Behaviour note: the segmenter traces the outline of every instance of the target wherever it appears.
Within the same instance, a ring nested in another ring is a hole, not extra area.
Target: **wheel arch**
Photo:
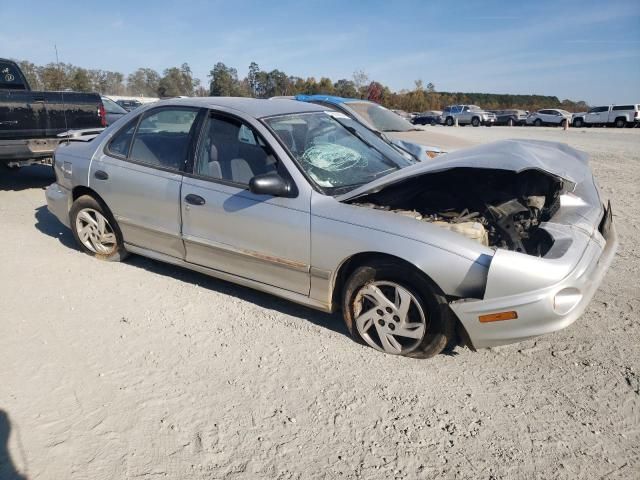
[[[336,270],[332,283],[331,302],[333,311],[342,304],[341,298],[344,287],[348,278],[358,267],[370,264],[376,261],[387,260],[413,270],[429,284],[437,294],[441,295],[449,301],[456,298],[445,294],[438,284],[426,273],[423,270],[413,263],[395,255],[376,251],[367,251],[354,254],[344,260]],[[466,346],[475,352],[475,349],[463,324],[451,309],[447,305],[447,314],[450,315],[454,323],[455,335],[450,340],[448,347],[453,347],[456,345]]]
[[[106,212],[115,220],[113,213],[102,197],[94,190],[89,187],[83,185],[79,185],[72,189],[72,204],[80,197],[86,195],[91,197],[95,199]],[[116,228],[120,231],[119,227],[116,220]]]
[[[446,296],[440,287],[434,280],[415,264],[395,255],[376,251],[357,252],[343,260],[335,271],[331,284],[331,302],[334,307],[341,304],[341,297],[343,288],[347,280],[353,271],[361,266],[370,264],[377,261],[382,261],[386,260],[413,269],[428,282],[439,293]]]

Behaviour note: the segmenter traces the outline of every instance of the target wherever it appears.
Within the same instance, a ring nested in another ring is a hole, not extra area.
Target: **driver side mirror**
[[[249,183],[249,190],[255,194],[285,197],[295,197],[296,195],[295,189],[291,181],[282,177],[276,172],[270,172],[254,176]]]

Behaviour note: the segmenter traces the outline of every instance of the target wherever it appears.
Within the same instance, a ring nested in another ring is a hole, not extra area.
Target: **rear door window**
[[[151,110],[143,117],[138,126],[128,158],[133,161],[171,170],[180,170],[183,166],[187,157],[191,134],[198,113],[197,109],[171,107],[158,110]]]
[[[618,106],[614,106],[612,109],[612,110],[617,111],[625,110],[629,110],[633,111],[634,109],[634,105],[622,105]]]

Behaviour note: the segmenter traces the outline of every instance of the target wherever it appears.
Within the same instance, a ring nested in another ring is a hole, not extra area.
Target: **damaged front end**
[[[565,190],[565,182],[556,176],[537,170],[525,170],[520,172],[483,168],[460,167],[409,178],[401,182],[393,184],[379,191],[361,196],[350,202],[355,205],[393,212],[444,228],[476,241],[486,246],[510,250],[536,256],[543,256],[552,247],[553,239],[545,230],[539,228],[541,223],[550,220],[560,207],[560,197]]]

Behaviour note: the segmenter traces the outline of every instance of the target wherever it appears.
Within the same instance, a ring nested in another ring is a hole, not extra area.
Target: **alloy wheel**
[[[356,295],[353,302],[353,310],[356,327],[361,338],[369,345],[377,350],[396,355],[406,354],[414,350],[421,344],[427,329],[427,319],[418,299],[408,290],[399,284],[388,281],[376,281],[363,286]]]
[[[117,249],[117,239],[113,229],[106,218],[96,209],[86,208],[79,211],[76,217],[75,227],[79,239],[84,246],[92,252],[101,255],[110,255]]]

